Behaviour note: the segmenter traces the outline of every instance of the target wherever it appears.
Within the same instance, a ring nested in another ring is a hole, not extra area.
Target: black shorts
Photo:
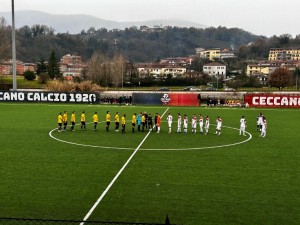
[[[108,127],[110,125],[110,121],[107,121],[106,124]]]
[[[135,127],[136,124],[134,123],[132,123],[132,127]]]
[[[67,126],[67,122],[64,122],[64,126]]]
[[[85,125],[85,121],[81,121],[81,125]]]
[[[62,123],[58,123],[58,126],[61,127],[62,125]]]
[[[75,123],[75,122],[73,121],[71,122],[74,127]]]

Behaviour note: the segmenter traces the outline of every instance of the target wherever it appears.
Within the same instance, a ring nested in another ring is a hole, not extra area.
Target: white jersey
[[[257,121],[258,126],[259,125],[263,125],[263,115],[259,115],[261,116],[258,116]]]
[[[216,120],[217,124],[217,128],[216,129],[220,130],[222,125],[222,120],[223,119],[219,118]]]
[[[241,118],[240,121],[240,126],[241,128],[245,128],[246,126],[246,119],[245,118]]]
[[[186,128],[188,127],[188,120],[187,116],[184,116],[183,121],[183,127]]]
[[[192,118],[191,124],[193,129],[194,128],[195,130],[197,122],[197,118],[198,117],[194,116]]]
[[[203,126],[203,117],[201,115],[199,118],[199,122],[200,126]]]
[[[167,118],[168,126],[171,127],[173,118],[172,115],[168,115]]]
[[[178,127],[181,127],[182,119],[180,115],[178,117]]]
[[[208,117],[207,116],[205,123],[205,128],[209,128],[210,125],[210,121]]]

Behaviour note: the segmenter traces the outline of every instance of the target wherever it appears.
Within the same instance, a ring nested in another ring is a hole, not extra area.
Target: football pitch
[[[265,109],[210,107],[175,107],[129,106],[73,104],[46,104],[0,103],[0,139],[1,143],[0,158],[0,217],[75,220],[112,221],[117,222],[164,223],[167,214],[172,224],[235,225],[245,224],[253,225],[300,224],[300,171],[299,167],[300,155],[300,109]],[[162,117],[161,133],[131,131],[131,118],[133,113],[146,112],[154,116],[157,111]],[[69,122],[72,111],[76,111],[76,121],[75,132],[57,132],[57,114],[68,110]],[[199,125],[196,134],[191,133],[191,115],[200,113],[204,116],[209,115],[211,124],[209,134],[205,135],[199,133]],[[114,132],[114,116],[116,112],[127,115],[126,133]],[[189,119],[188,134],[176,133],[177,123],[177,113],[187,114]],[[259,112],[263,113],[268,121],[267,136],[262,138],[256,128],[256,118]],[[239,136],[239,120],[244,115],[247,121],[246,136]],[[86,111],[87,131],[81,131],[79,123],[82,111]],[[217,116],[221,116],[223,123],[221,135],[214,135]],[[109,133],[105,131],[105,111],[110,111],[112,119]],[[98,111],[99,119],[98,130],[93,132],[92,115]],[[173,115],[172,133],[168,133],[166,118],[169,112]]]

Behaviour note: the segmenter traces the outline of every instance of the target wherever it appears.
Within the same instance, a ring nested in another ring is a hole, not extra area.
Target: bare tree
[[[292,73],[287,69],[285,68],[278,68],[272,73],[270,75],[268,82],[272,87],[276,87],[280,90],[283,88],[288,86],[291,85],[291,84],[293,77]]]

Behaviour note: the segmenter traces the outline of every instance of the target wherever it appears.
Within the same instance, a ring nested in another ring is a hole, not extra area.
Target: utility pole
[[[14,0],[12,0],[12,59],[13,75],[13,90],[15,91],[17,90],[16,73],[16,54],[15,37],[15,24],[14,7]]]

